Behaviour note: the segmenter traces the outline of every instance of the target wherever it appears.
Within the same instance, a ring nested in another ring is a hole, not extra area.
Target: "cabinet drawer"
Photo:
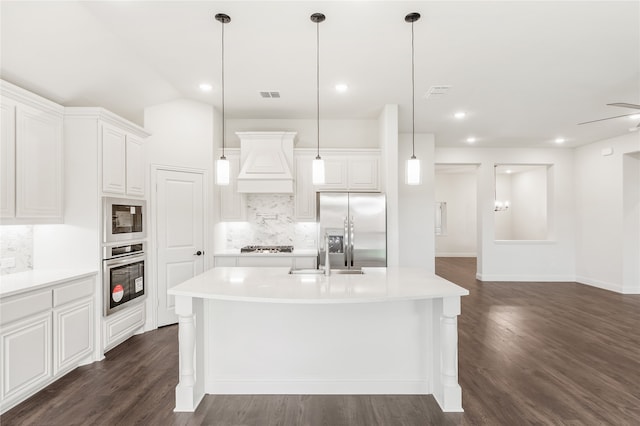
[[[94,292],[94,279],[91,277],[72,282],[68,284],[53,290],[53,306],[56,307],[75,300],[87,297],[92,296]]]
[[[295,257],[294,260],[294,267],[297,269],[315,269],[316,267],[316,262],[317,258],[315,257]]]
[[[145,303],[141,303],[130,308],[124,310],[107,318],[104,325],[105,351],[111,349],[134,333],[136,329],[144,325],[145,321]]]
[[[0,325],[3,325],[52,308],[52,294],[50,290],[40,292],[26,295],[21,295],[13,299],[0,303]]]

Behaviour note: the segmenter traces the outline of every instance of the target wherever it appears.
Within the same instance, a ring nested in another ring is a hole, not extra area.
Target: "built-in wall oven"
[[[103,197],[103,243],[107,244],[128,241],[141,240],[146,237],[146,202],[142,200],[121,198]]]
[[[140,302],[146,297],[145,284],[145,242],[131,242],[118,245],[103,247],[103,261],[104,315],[107,316],[136,302]]]

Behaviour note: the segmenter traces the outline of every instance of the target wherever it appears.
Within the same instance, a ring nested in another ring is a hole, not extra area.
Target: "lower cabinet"
[[[93,352],[95,345],[94,331],[96,322],[94,308],[95,276],[58,283],[54,286],[4,298],[0,302],[0,364],[2,372],[0,376],[0,412],[5,412],[76,367],[93,361]]]
[[[304,268],[316,268],[317,256],[292,256],[280,255],[276,256],[246,255],[239,255],[237,256],[214,256],[214,263],[215,267],[292,267],[297,269]]]
[[[144,325],[145,321],[145,303],[143,302],[106,317],[103,323],[104,350],[108,351],[130,337],[138,329]]]
[[[1,398],[2,412],[26,398],[48,384],[53,375],[52,368],[52,323],[51,312],[47,311],[12,323],[6,327],[3,326],[0,335],[0,343],[2,371]]]

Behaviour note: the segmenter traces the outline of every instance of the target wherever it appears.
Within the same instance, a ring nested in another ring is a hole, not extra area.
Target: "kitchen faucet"
[[[328,233],[325,233],[325,262],[324,275],[326,276],[330,276],[330,266],[329,247],[329,238],[330,238]]]

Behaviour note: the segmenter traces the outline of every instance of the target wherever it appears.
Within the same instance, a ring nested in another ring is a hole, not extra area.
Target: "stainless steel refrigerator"
[[[386,245],[386,198],[384,194],[375,193],[333,192],[319,192],[317,196],[318,246],[319,250],[318,264],[324,267],[325,259],[325,235],[329,236],[329,259],[331,269],[357,269],[363,267],[383,267],[387,266]]]

